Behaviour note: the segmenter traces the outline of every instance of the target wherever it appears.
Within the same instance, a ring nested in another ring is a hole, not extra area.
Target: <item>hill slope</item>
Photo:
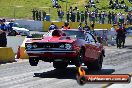
[[[13,18],[25,18],[30,19],[32,18],[32,14],[31,10],[34,8],[38,9],[39,10],[44,10],[48,13],[49,13],[49,9],[47,8],[44,7],[50,7],[52,8],[50,9],[51,19],[53,20],[57,20],[57,12],[56,12],[57,10],[56,9],[51,7],[51,6],[53,5],[52,4],[51,0],[0,0],[0,17]],[[84,6],[88,0],[68,0],[68,9],[71,6],[76,7],[74,6],[78,6],[79,9],[84,10]],[[110,9],[108,7],[108,0],[98,0],[101,2],[98,4],[97,5],[99,9],[109,11]],[[63,1],[59,1],[59,3],[62,7],[62,8],[65,12],[66,8],[66,3],[65,1],[67,0],[61,0]],[[127,2],[127,0],[125,0],[125,1],[129,7],[132,6],[132,4]],[[117,12],[119,11],[123,11],[121,10],[117,10]]]

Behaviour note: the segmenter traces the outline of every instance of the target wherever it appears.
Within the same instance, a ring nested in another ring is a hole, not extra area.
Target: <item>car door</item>
[[[86,40],[87,44],[85,44],[86,49],[85,56],[89,58],[92,58],[97,59],[98,55],[98,48],[99,50],[98,46],[99,47],[96,43],[96,41],[93,35],[89,33],[86,33],[85,38],[85,42]]]

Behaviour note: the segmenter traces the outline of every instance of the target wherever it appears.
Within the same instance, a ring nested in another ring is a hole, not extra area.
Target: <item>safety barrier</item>
[[[64,22],[54,22],[44,21],[43,24],[44,29],[43,27],[44,31],[48,31],[49,27],[51,24],[52,23],[53,23],[59,28],[63,27],[61,26],[64,25]],[[94,28],[97,29],[109,29],[107,30],[111,29],[112,25],[113,24],[100,24],[96,23]],[[79,22],[69,22],[69,27],[70,25],[71,29],[77,29],[79,25]],[[117,25],[113,25],[115,26],[116,29],[117,27]],[[130,26],[131,25],[126,25],[126,27]],[[82,26],[86,25],[84,24],[83,22]],[[90,24],[89,25],[90,27]]]
[[[28,59],[29,58],[28,55],[25,50],[25,42],[30,38],[25,38],[22,44],[18,47],[17,54],[17,59]]]
[[[0,47],[0,61],[1,63],[6,62],[10,62],[15,61],[15,53],[14,53],[12,48],[10,47]]]
[[[48,31],[49,27],[51,24],[52,23],[53,23],[59,28],[63,27],[61,26],[64,25],[64,22],[52,22],[44,21],[43,23],[44,31]],[[95,29],[110,29],[112,26],[112,24],[95,24]],[[71,29],[77,29],[79,25],[79,22],[69,22],[69,27],[70,25]],[[82,25],[84,26],[84,22]]]

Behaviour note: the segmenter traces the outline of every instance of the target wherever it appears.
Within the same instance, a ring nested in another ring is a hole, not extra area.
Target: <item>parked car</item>
[[[28,29],[19,27],[17,23],[14,23],[13,28],[12,26],[12,30],[9,30],[8,36],[16,36],[16,35],[29,36],[30,35],[30,31]],[[4,23],[7,25],[8,28],[8,24],[11,22],[8,22]]]
[[[56,30],[48,32],[43,38],[39,39],[31,39],[27,41],[26,40],[25,47],[26,51],[29,56],[29,62],[31,66],[37,66],[37,65],[40,59],[41,60],[47,62],[53,62],[53,67],[57,69],[64,68],[65,68],[69,65],[67,64],[72,64],[78,67],[82,65],[83,62],[90,70],[100,70],[102,67],[103,58],[105,55],[105,51],[102,44],[98,43],[94,36],[93,35],[89,33],[85,33],[84,31],[79,31],[76,29],[70,29],[68,30]]]

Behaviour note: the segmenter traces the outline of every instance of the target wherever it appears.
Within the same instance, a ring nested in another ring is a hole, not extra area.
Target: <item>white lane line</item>
[[[63,84],[70,81],[72,79],[62,79],[64,80],[60,79],[60,81],[58,78],[59,81],[55,81],[58,80],[55,78],[47,78],[47,82],[45,79],[45,78],[40,79],[42,80],[37,80],[30,82],[25,83],[16,85],[14,86],[9,87],[12,88],[41,88],[42,86],[48,88],[48,87],[53,88],[57,85],[62,84],[63,82]],[[55,82],[52,82],[53,80]],[[41,86],[41,87],[38,86],[42,85]],[[50,80],[51,82],[49,82]]]

